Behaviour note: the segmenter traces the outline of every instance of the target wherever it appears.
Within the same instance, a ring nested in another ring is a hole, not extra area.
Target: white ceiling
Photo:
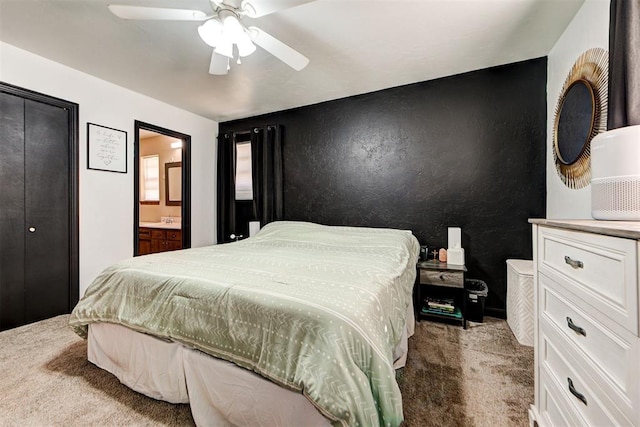
[[[130,21],[118,19],[107,8],[108,3],[196,9],[210,13],[209,0],[0,0],[0,40],[79,70],[211,119],[223,121],[291,108],[547,55],[584,0],[318,0],[255,19],[244,18],[244,24],[258,26],[308,57],[311,63],[301,71],[295,71],[260,48],[240,65],[232,64],[228,76],[214,76],[207,73],[212,49],[201,41],[196,30],[200,22]]]

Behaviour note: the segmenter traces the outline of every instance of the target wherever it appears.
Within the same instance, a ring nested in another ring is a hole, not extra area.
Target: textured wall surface
[[[289,110],[220,124],[220,133],[249,129],[253,126],[278,123],[284,126],[284,176],[285,218],[293,220],[304,220],[327,224],[402,228],[412,230],[421,243],[436,248],[447,247],[447,226],[462,227],[468,277],[485,280],[490,288],[487,307],[504,311],[506,298],[506,260],[510,258],[532,259],[531,232],[527,218],[544,216],[546,207],[545,159],[546,123],[546,57],[532,60]]]

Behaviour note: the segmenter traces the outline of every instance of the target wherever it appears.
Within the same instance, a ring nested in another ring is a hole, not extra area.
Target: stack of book
[[[422,308],[422,312],[428,314],[438,314],[456,317],[460,317],[461,315],[460,310],[455,307],[453,298],[442,298],[428,297],[424,300],[424,304]]]

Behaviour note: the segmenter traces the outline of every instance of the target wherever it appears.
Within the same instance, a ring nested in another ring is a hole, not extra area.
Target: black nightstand
[[[431,260],[429,261],[421,261],[417,263],[417,299],[416,304],[418,321],[422,319],[442,319],[461,322],[465,330],[467,328],[466,311],[465,276],[466,269],[465,265],[454,265]]]

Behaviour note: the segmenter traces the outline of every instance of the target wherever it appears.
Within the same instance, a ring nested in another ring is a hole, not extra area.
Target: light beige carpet
[[[527,426],[527,407],[533,402],[533,350],[529,347],[520,346],[503,320],[485,318],[485,324],[472,324],[466,331],[458,326],[427,322],[418,323],[415,337],[410,339],[410,352],[407,366],[397,373],[403,396],[406,426]],[[173,405],[151,399],[130,390],[110,374],[86,362],[86,343],[66,327],[68,315],[54,318],[0,333],[0,426],[139,426],[166,425],[171,426],[194,425],[188,405]]]

